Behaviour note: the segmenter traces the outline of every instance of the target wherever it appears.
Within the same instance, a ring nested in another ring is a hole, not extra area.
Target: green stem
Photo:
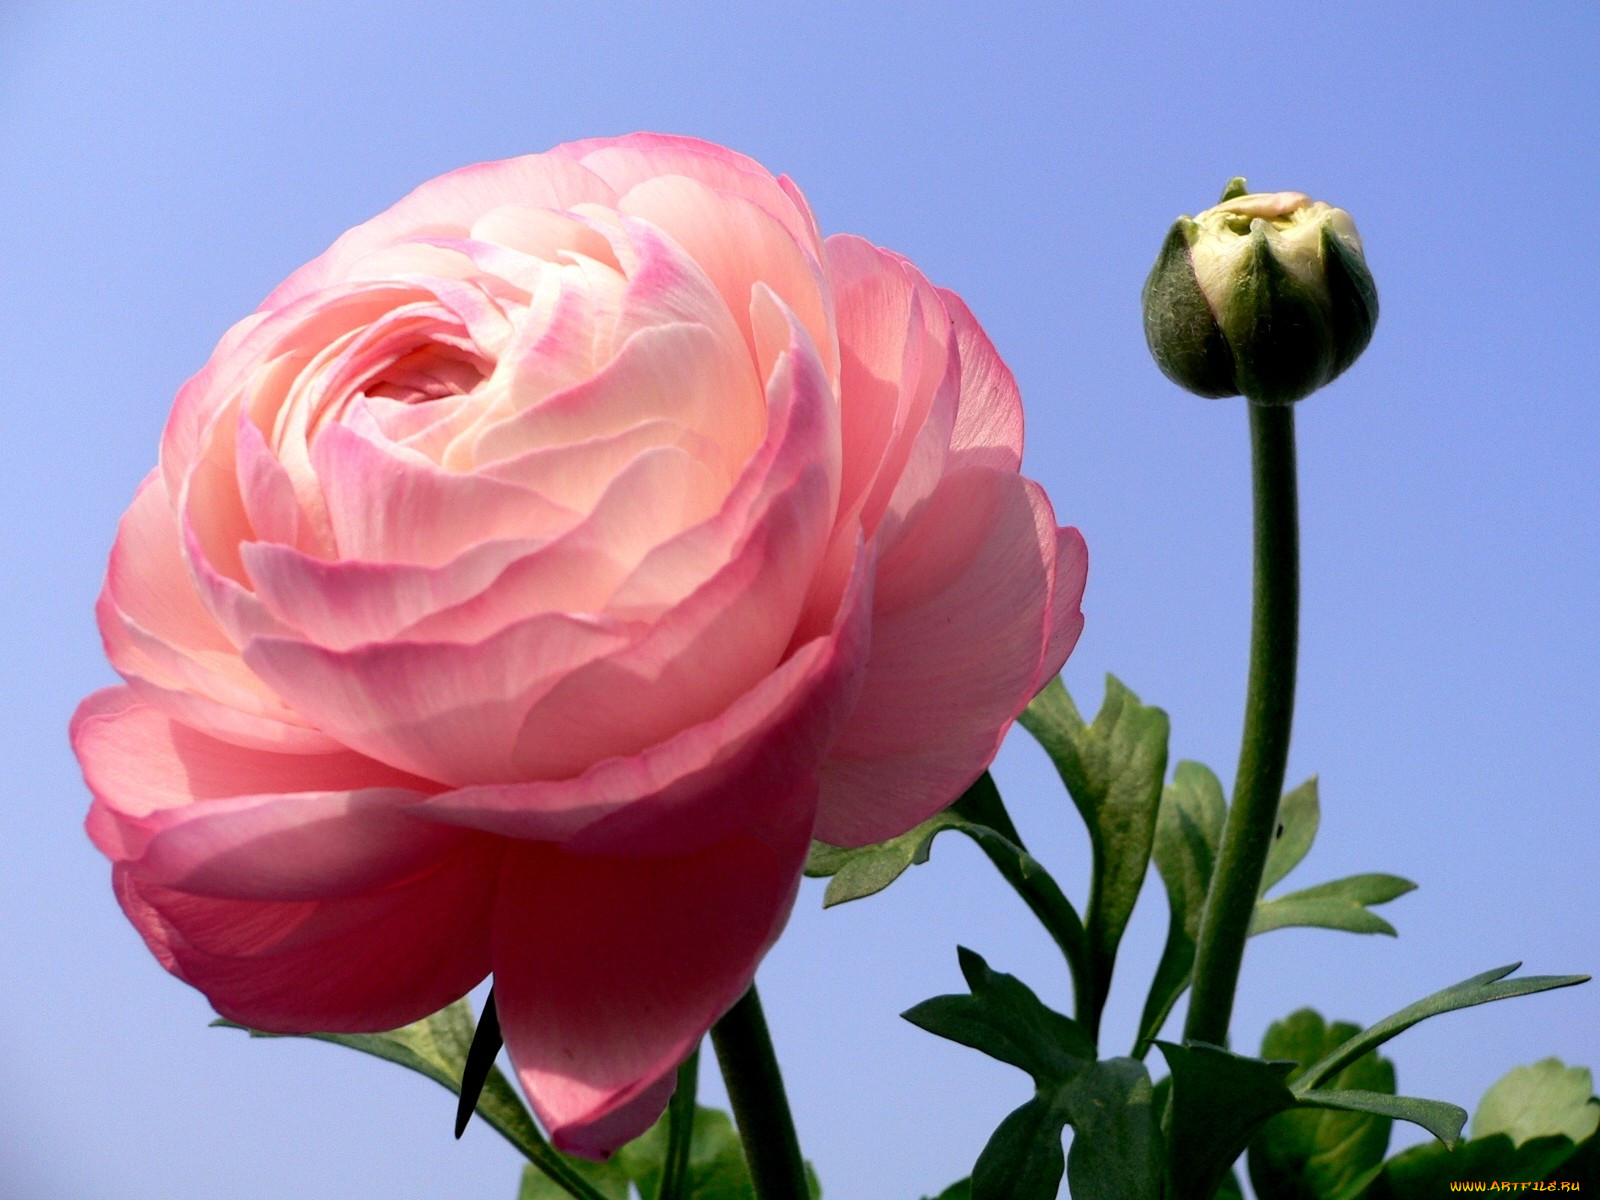
[[[1298,521],[1293,406],[1249,403],[1254,507],[1253,614],[1244,730],[1233,796],[1203,914],[1196,955],[1194,984],[1184,1033],[1185,1039],[1226,1046],[1239,971],[1269,849],[1272,844],[1289,748],[1295,685],[1298,620]]]
[[[699,1055],[698,1049],[679,1067],[676,1087],[668,1108],[668,1143],[657,1200],[684,1200],[689,1194],[689,1167],[696,1108]]]
[[[753,984],[747,993],[712,1027],[711,1038],[723,1074],[758,1200],[811,1200],[806,1175],[781,1076],[756,989]]]

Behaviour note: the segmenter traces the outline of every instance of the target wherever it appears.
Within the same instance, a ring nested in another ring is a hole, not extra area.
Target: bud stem
[[[809,1186],[780,1071],[754,983],[742,998],[712,1027],[711,1038],[722,1071],[758,1200],[810,1200]]]
[[[1297,652],[1299,573],[1297,494],[1293,404],[1269,405],[1249,402],[1254,506],[1253,615],[1244,729],[1234,791],[1204,909],[1197,948],[1194,985],[1184,1032],[1185,1040],[1226,1046],[1235,991],[1267,855],[1273,842],[1288,753],[1293,711]]]

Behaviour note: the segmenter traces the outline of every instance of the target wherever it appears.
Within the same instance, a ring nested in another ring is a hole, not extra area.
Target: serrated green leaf
[[[1317,777],[1313,777],[1283,795],[1280,801],[1274,835],[1264,866],[1260,894],[1264,893],[1281,880],[1303,860],[1313,844],[1320,822],[1320,803]]]
[[[1248,1171],[1257,1195],[1275,1200],[1341,1200],[1370,1181],[1387,1150],[1393,1118],[1371,1112],[1308,1108],[1283,1112],[1269,1119],[1252,1140],[1248,1152]],[[1359,1027],[1349,1023],[1326,1023],[1314,1010],[1302,1009],[1269,1027],[1261,1047],[1262,1058],[1294,1060],[1297,1065],[1291,1078],[1359,1032]],[[1354,1061],[1329,1081],[1334,1088],[1393,1094],[1395,1087],[1394,1065],[1372,1051]]]
[[[922,1002],[902,1014],[905,1019],[928,1032],[970,1047],[1028,1072],[1040,1089],[1050,1089],[1068,1082],[1095,1059],[1094,1045],[1078,1022],[1045,1006],[1027,986],[1011,975],[993,971],[977,953],[958,946],[958,957],[970,990],[969,995],[948,994]]]
[[[1093,851],[1090,895],[1084,922],[1089,958],[1090,995],[1080,997],[1079,1015],[1092,1035],[1096,1033],[1112,975],[1117,949],[1138,897],[1150,859],[1166,767],[1169,721],[1163,710],[1141,704],[1136,696],[1114,677],[1108,675],[1104,701],[1092,724],[1085,724],[1059,678],[1041,690],[1018,720],[1038,740],[1053,762],[1087,826]]]
[[[1520,962],[1483,973],[1446,988],[1402,1009],[1351,1038],[1310,1067],[1295,1083],[1295,1090],[1301,1094],[1320,1085],[1365,1053],[1421,1021],[1443,1013],[1508,998],[1580,984],[1590,979],[1585,975],[1557,976],[1532,976],[1514,980],[1505,978],[1521,966]]]
[[[1594,1099],[1593,1075],[1587,1068],[1567,1067],[1560,1059],[1552,1057],[1512,1069],[1485,1092],[1472,1118],[1471,1136],[1476,1139],[1504,1133],[1518,1146],[1534,1138],[1561,1134],[1580,1144],[1600,1128],[1600,1103]]]
[[[1451,1149],[1459,1142],[1461,1130],[1467,1119],[1466,1110],[1448,1102],[1356,1090],[1311,1089],[1298,1093],[1298,1104],[1307,1106],[1381,1115],[1408,1121],[1424,1128]]]
[[[1164,789],[1151,853],[1168,896],[1169,914],[1168,936],[1147,997],[1140,1023],[1141,1037],[1134,1054],[1139,1057],[1160,1031],[1180,995],[1190,984],[1202,913],[1227,809],[1220,781],[1207,766],[1185,760],[1176,766],[1172,783]]]
[[[1172,1200],[1208,1200],[1264,1121],[1293,1106],[1296,1099],[1285,1082],[1297,1064],[1291,1060],[1270,1061],[1242,1056],[1208,1044],[1156,1042],[1171,1068],[1172,1090],[1166,1129],[1167,1169]]]
[[[1150,1076],[1143,1063],[1130,1057],[1100,1061],[1077,1076],[1063,1091],[1058,1102],[1076,1131],[1067,1162],[1067,1176],[1072,1200],[1159,1200],[1163,1196],[1162,1139]]]

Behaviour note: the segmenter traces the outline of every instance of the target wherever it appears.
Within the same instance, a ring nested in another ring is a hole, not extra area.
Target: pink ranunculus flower
[[[852,236],[823,239],[798,188],[732,151],[694,140],[640,134],[465,168],[428,183],[296,272],[234,328],[176,398],[159,459],[120,525],[97,612],[109,658],[126,682],[82,703],[71,735],[94,799],[87,829],[111,862],[117,898],[160,962],[235,1021],[280,1032],[385,1030],[426,1016],[493,973],[504,1040],[526,1093],[560,1149],[599,1157],[644,1130],[664,1108],[677,1066],[746,988],[790,911],[810,838],[857,845],[899,834],[949,803],[985,769],[1019,709],[1059,669],[1079,634],[1086,551],[1019,468],[1023,418],[1013,378],[966,307],[899,257]]]

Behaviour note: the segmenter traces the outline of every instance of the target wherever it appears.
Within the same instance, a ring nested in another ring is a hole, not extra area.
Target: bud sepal
[[[1292,403],[1331,381],[1349,367],[1369,343],[1378,313],[1376,289],[1365,263],[1360,239],[1348,213],[1295,192],[1249,194],[1238,179],[1231,181],[1222,202],[1194,218],[1182,217],[1172,226],[1143,290],[1144,324],[1149,349],[1164,373],[1185,388],[1207,398],[1242,394],[1264,405]]]

